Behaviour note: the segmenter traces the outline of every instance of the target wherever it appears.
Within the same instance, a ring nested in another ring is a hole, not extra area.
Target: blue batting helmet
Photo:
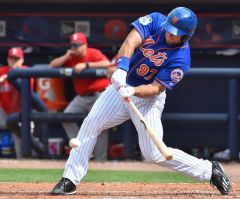
[[[187,8],[183,7],[178,7],[174,9],[168,14],[168,15],[165,21],[161,24],[164,29],[168,32],[174,35],[179,36],[184,36],[183,39],[183,41],[187,41],[188,40],[193,36],[197,23],[197,18],[194,12]]]

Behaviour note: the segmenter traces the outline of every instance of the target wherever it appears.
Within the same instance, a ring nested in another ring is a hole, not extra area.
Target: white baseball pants
[[[178,149],[170,148],[173,154],[173,159],[169,161],[166,161],[145,131],[145,130],[141,123],[132,110],[115,89],[111,86],[109,86],[98,99],[95,103],[87,117],[85,119],[79,131],[77,138],[80,140],[81,144],[79,148],[72,149],[69,157],[66,163],[63,177],[70,179],[74,184],[78,184],[87,172],[89,159],[91,155],[98,136],[102,131],[102,130],[110,128],[120,124],[129,119],[133,121],[138,133],[139,143],[141,151],[146,160],[159,164],[193,177],[200,180],[210,180],[212,173],[212,165],[211,161],[199,159],[184,152]],[[161,120],[161,116],[164,106],[166,96],[165,91],[158,96],[146,99],[147,98],[132,97],[133,101],[145,118],[148,121],[160,138],[163,138],[163,130]]]

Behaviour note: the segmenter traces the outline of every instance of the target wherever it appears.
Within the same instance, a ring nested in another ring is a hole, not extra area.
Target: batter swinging
[[[86,174],[88,167],[88,162],[99,134],[104,130],[120,124],[129,119],[131,119],[137,129],[141,151],[146,160],[160,164],[200,180],[209,181],[213,185],[223,194],[228,194],[231,189],[231,184],[229,179],[224,173],[222,166],[217,162],[212,162],[194,157],[178,149],[170,148],[174,158],[170,161],[166,161],[145,131],[141,123],[132,110],[123,98],[131,97],[134,102],[144,117],[150,124],[161,139],[163,136],[163,130],[161,122],[161,116],[164,106],[166,95],[165,90],[173,88],[181,80],[188,70],[190,66],[190,50],[188,41],[192,36],[197,24],[197,19],[195,14],[187,8],[179,7],[171,11],[167,17],[159,13],[152,13],[146,16],[140,18],[131,24],[132,29],[120,49],[118,55],[118,68],[112,77],[112,83],[95,103],[82,125],[77,137],[81,143],[79,148],[72,149],[66,164],[63,177],[52,190],[51,194],[55,195],[74,194],[76,191],[76,186]]]

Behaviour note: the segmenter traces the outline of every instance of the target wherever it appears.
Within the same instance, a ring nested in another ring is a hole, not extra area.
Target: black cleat
[[[219,162],[213,161],[212,162],[212,176],[210,182],[210,183],[212,186],[216,186],[218,190],[219,190],[222,195],[226,195],[230,193],[231,189],[231,184],[230,180],[225,174],[222,166]]]
[[[76,193],[76,185],[72,183],[69,179],[66,178],[62,178],[54,187],[52,191],[49,193],[52,195],[72,195]]]

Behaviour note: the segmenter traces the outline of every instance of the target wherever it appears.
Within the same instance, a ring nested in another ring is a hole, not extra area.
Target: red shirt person
[[[71,67],[75,69],[79,73],[84,70],[90,68],[99,68],[110,67],[111,64],[107,57],[99,50],[94,48],[89,48],[85,34],[78,32],[70,35],[70,49],[67,50],[65,54],[52,60],[50,63],[50,67]],[[95,101],[110,83],[110,80],[107,78],[73,78],[73,83],[76,94],[77,94],[64,111],[66,113],[78,113],[84,115],[86,115],[90,110]],[[103,132],[98,140],[103,140],[99,145],[99,149],[95,150],[97,152],[105,150],[97,155],[101,160],[106,159],[107,149],[107,134]],[[63,126],[67,135],[69,139],[74,137],[77,135],[79,128],[77,124],[73,123],[63,123]],[[102,139],[104,135],[105,139]],[[95,158],[98,159],[98,157]]]
[[[13,69],[18,68],[25,68],[28,66],[23,65],[24,61],[24,56],[23,52],[21,48],[11,48],[10,50],[9,48],[7,60],[8,65],[0,68],[0,106],[1,122],[2,128],[5,127],[6,129],[6,121],[7,117],[9,114],[19,112],[21,108],[20,105],[21,104],[20,99],[20,93],[14,87],[11,83],[7,81],[8,72]],[[9,127],[12,133],[14,140],[16,156],[17,158],[21,158],[20,135],[20,129],[17,123],[16,124],[12,124]],[[33,89],[33,80],[31,80],[31,85]]]
[[[108,59],[100,50],[93,48],[88,48],[86,36],[82,33],[76,33],[71,35],[70,42],[71,48],[62,56],[53,60],[50,64],[51,67],[58,67],[62,66],[67,67],[73,67],[78,73],[85,69],[90,68],[109,67],[110,63]],[[109,84],[110,80],[106,78],[73,78],[74,87],[77,95],[87,95],[104,90]]]
[[[24,59],[23,52],[21,48],[11,48],[8,52],[7,63],[9,64],[0,68],[0,104],[2,109],[8,114],[14,113],[20,111],[20,94],[7,80],[7,75],[10,70],[16,68],[24,68],[28,67],[23,65]]]

